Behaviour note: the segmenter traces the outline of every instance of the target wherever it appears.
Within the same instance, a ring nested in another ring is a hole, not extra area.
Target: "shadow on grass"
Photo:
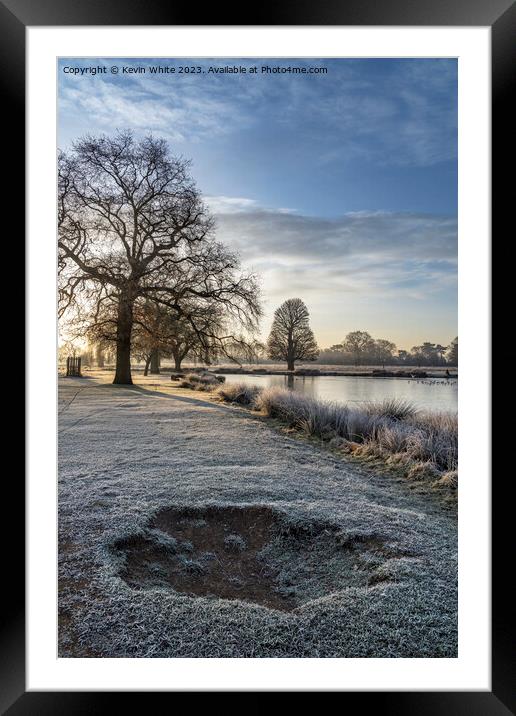
[[[76,376],[67,376],[63,374],[58,374],[58,379],[62,380],[71,381],[77,381],[81,382],[85,380],[88,381],[93,381],[96,379],[95,376],[86,375]]]
[[[228,413],[233,414],[238,411],[248,417],[256,417],[247,409],[239,408],[235,406],[231,407],[221,404],[215,401],[203,400],[198,398],[174,394],[158,390],[135,384],[131,385],[122,385],[110,383],[98,384],[99,388],[109,389],[116,391],[120,389],[124,389],[141,395],[147,397],[159,397],[181,402],[192,405],[196,405],[200,407],[208,407]]]

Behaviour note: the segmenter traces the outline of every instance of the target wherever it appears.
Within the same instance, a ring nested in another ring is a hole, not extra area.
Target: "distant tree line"
[[[321,351],[318,358],[319,363],[351,365],[393,365],[428,366],[450,366],[455,368],[458,364],[458,338],[456,337],[446,346],[425,341],[422,345],[412,347],[410,351],[400,349],[392,342],[385,339],[375,339],[368,333],[364,331],[354,331],[347,334],[342,343],[334,345]]]

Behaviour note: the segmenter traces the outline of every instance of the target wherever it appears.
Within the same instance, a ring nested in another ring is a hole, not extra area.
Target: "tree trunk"
[[[294,371],[294,365],[295,357],[293,338],[292,331],[293,330],[289,329],[287,340],[287,349],[286,353],[287,363],[287,371]]]
[[[113,382],[115,384],[132,385],[130,356],[131,350],[131,338],[133,322],[133,298],[125,291],[120,294],[118,307],[117,324],[116,361],[116,365],[115,376]]]
[[[154,349],[151,354],[150,369],[150,374],[160,374],[160,356],[159,349]]]
[[[175,369],[177,371],[181,371],[182,356],[178,355],[174,355]]]
[[[144,376],[147,376],[149,371],[149,368],[151,360],[151,356],[149,355],[145,361]]]

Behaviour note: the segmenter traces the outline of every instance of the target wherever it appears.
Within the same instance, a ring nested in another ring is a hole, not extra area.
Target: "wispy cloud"
[[[245,213],[248,215],[255,211],[261,215],[264,212],[271,211],[274,215],[289,214],[295,213],[295,209],[283,208],[267,209],[261,206],[257,200],[242,197],[216,196],[207,195],[203,198],[212,213],[222,216],[228,215]]]
[[[422,214],[378,212],[351,212],[336,218],[314,217],[257,207],[257,202],[240,198],[234,200],[237,210],[226,211],[225,206],[231,206],[231,200],[223,196],[219,203],[213,196],[209,201],[215,213],[220,235],[241,251],[243,256],[250,260],[271,255],[303,261],[314,260],[330,263],[337,259],[384,263],[388,261],[439,261],[456,263],[457,249],[457,225],[456,218]]]
[[[415,303],[423,315],[437,307],[445,295],[448,303],[456,290],[457,252],[457,224],[453,217],[406,213],[370,212],[355,212],[331,219],[281,212],[259,207],[256,201],[239,198],[232,204],[228,197],[211,197],[210,204],[215,210],[218,238],[238,250],[245,265],[253,269],[261,276],[269,313],[282,301],[294,295],[304,297],[309,303],[322,327],[327,320],[326,314],[331,315],[336,323],[340,305],[357,306],[357,316],[374,308],[385,311],[387,305],[396,305],[396,322],[403,323],[404,315],[412,313]],[[453,309],[447,318],[453,322]]]
[[[207,196],[203,198],[210,210],[215,214],[225,216],[244,212],[248,212],[259,208],[258,202],[256,200],[240,197],[214,196]]]

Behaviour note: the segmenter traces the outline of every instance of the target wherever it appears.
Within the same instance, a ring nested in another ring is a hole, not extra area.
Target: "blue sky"
[[[66,149],[74,139],[86,133],[108,133],[123,127],[168,138],[173,152],[191,158],[193,175],[216,216],[219,238],[239,250],[244,264],[261,273],[266,307],[262,333],[266,336],[274,308],[284,299],[296,295],[307,302],[318,342],[322,347],[340,341],[349,330],[363,329],[406,348],[425,340],[447,344],[456,334],[457,212],[457,67],[454,59],[368,59],[308,60],[238,59],[194,60],[96,59],[59,61],[59,146]],[[263,66],[326,67],[326,74],[261,74]],[[201,66],[201,74],[149,74],[149,66],[183,66]],[[85,68],[105,65],[108,74],[66,74],[63,67]],[[247,74],[209,73],[208,67],[246,66]],[[123,74],[122,66],[145,67],[147,73]],[[120,69],[116,76],[109,71],[114,64]],[[255,75],[248,72],[252,66],[259,68]]]

